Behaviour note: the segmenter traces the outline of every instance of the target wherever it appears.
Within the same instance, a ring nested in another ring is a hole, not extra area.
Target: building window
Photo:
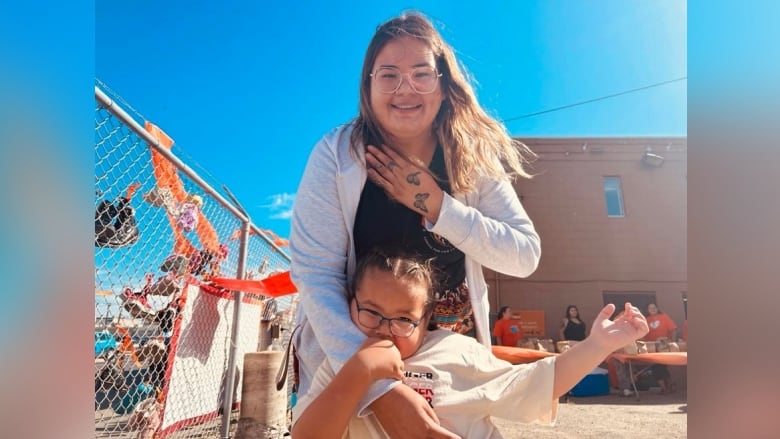
[[[604,177],[604,190],[606,203],[607,215],[609,217],[624,217],[625,215],[624,210],[620,177]]]
[[[614,314],[609,318],[614,319],[620,312],[624,311],[626,302],[630,302],[634,306],[638,308],[643,315],[648,316],[647,306],[651,303],[657,304],[656,299],[656,293],[651,291],[602,291],[603,297],[604,305],[611,303],[615,304],[616,308]]]

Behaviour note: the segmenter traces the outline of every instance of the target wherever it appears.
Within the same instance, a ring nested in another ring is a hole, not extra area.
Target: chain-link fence
[[[274,300],[248,294],[230,292],[208,285],[211,277],[258,279],[289,270],[289,257],[281,248],[285,242],[251,224],[241,208],[227,201],[170,151],[167,135],[149,123],[144,128],[96,86],[95,135],[95,435],[102,438],[171,437],[229,437],[238,417],[237,408],[241,393],[241,367],[245,353],[264,348],[267,344],[269,320],[282,325],[280,347],[288,341],[297,297],[291,294]]]

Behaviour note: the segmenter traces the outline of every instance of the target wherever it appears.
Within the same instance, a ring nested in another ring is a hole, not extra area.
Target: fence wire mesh
[[[236,349],[237,379],[232,383],[234,404],[241,394],[240,368],[245,354],[268,346],[269,321],[281,327],[281,340],[274,345],[283,346],[289,340],[297,299],[295,294],[273,300],[247,294],[238,304],[229,292],[197,287],[212,277],[236,277],[240,276],[239,257],[242,240],[246,239],[245,278],[258,279],[289,269],[289,257],[258,234],[241,235],[242,221],[210,194],[213,190],[177,171],[186,199],[177,199],[161,185],[150,147],[134,126],[97,102],[95,114],[95,438],[140,438],[149,437],[194,438],[219,437],[224,415],[230,417],[231,437],[238,419],[237,404],[229,415],[221,412],[231,349]],[[241,309],[235,347],[231,344],[234,305]],[[218,237],[218,245],[204,240],[200,230],[208,223]],[[171,400],[188,402],[177,407],[167,403]],[[189,243],[188,251],[181,251],[180,242]]]

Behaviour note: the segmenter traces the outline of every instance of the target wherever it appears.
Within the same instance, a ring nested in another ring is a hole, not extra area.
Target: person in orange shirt
[[[673,320],[666,314],[660,311],[655,303],[650,303],[647,307],[648,314],[647,319],[650,331],[642,340],[649,341],[655,341],[663,337],[667,338],[671,341],[677,340],[677,327]]]
[[[655,303],[650,303],[647,307],[648,314],[646,318],[650,329],[648,333],[642,340],[647,341],[655,341],[663,337],[668,338],[669,342],[677,340],[677,327],[673,320],[666,314],[661,312]],[[659,365],[657,364],[652,366],[651,370],[654,378],[659,384],[663,394],[673,389],[674,386],[669,386],[670,375],[668,369],[665,365]]]
[[[511,308],[508,306],[502,306],[498,313],[498,319],[494,327],[493,334],[496,339],[497,345],[510,346],[517,346],[517,342],[524,337],[523,332],[518,321],[511,316]]]

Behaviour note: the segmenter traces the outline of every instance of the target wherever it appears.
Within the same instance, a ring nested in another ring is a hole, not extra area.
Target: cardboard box
[[[525,337],[530,337],[539,338],[544,336],[545,330],[545,315],[544,311],[530,310],[517,310],[512,313],[512,318],[518,320],[523,331]]]

